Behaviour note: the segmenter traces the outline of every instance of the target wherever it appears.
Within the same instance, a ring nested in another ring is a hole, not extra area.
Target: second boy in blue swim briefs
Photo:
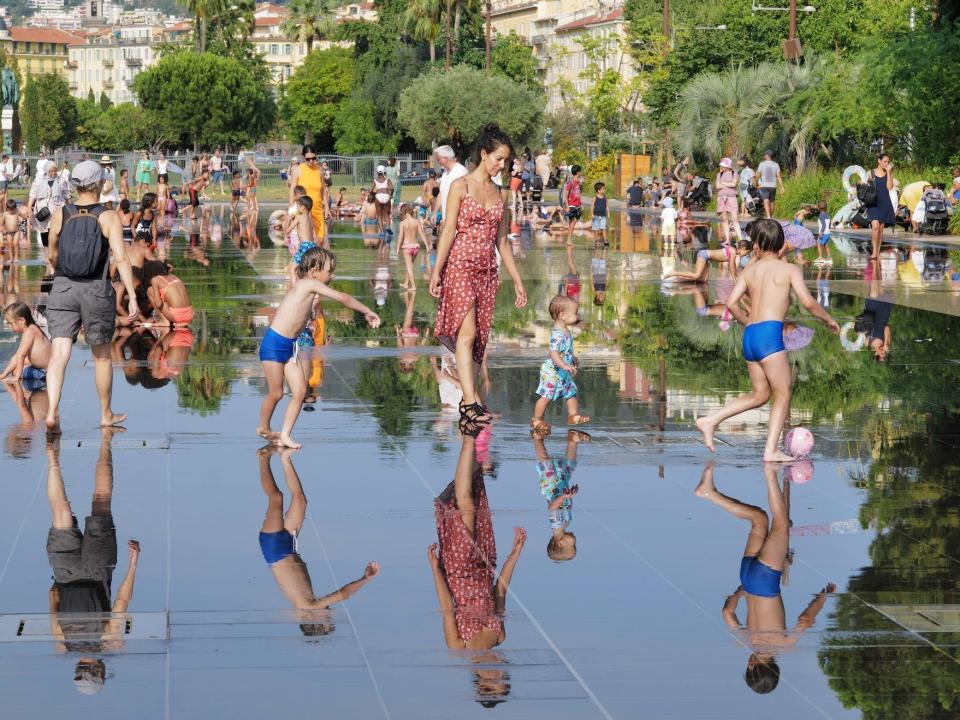
[[[748,362],[758,362],[775,353],[785,350],[783,339],[783,323],[779,321],[764,321],[748,325],[744,331],[742,342],[742,348],[744,359]]]
[[[259,351],[259,357],[260,361],[270,361],[285,364],[291,359],[294,353],[295,338],[288,338],[278,333],[271,328],[268,328],[261,343]]]

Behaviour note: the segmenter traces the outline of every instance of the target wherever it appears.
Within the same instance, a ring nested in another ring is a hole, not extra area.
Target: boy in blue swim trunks
[[[268,386],[261,408],[257,434],[284,447],[299,449],[300,445],[292,440],[291,434],[307,392],[305,378],[296,361],[294,352],[297,337],[306,324],[316,299],[329,298],[363,314],[368,323],[375,328],[381,324],[379,316],[352,296],[331,289],[328,284],[334,277],[337,257],[327,248],[312,247],[299,259],[298,270],[299,279],[285,295],[261,343],[259,354]],[[272,414],[283,395],[284,378],[290,388],[291,400],[286,410],[281,431],[277,433],[271,429]]]
[[[261,483],[268,500],[267,510],[259,536],[259,543],[264,559],[270,567],[279,588],[294,608],[299,611],[300,628],[305,636],[329,635],[334,629],[327,609],[335,603],[347,600],[379,572],[379,565],[371,561],[366,567],[362,576],[334,592],[319,598],[315,596],[307,567],[297,550],[296,539],[304,521],[307,503],[298,475],[292,463],[290,448],[281,451],[281,461],[285,483],[291,495],[288,511],[283,513],[284,497],[276,482],[270,464],[271,457],[277,446],[269,445],[258,450]]]
[[[779,683],[780,671],[775,659],[778,653],[791,649],[807,629],[812,627],[829,594],[836,589],[832,583],[825,586],[800,615],[796,624],[789,632],[786,627],[784,605],[779,589],[787,557],[790,523],[784,497],[777,477],[776,466],[769,462],[763,465],[772,522],[763,509],[726,496],[717,490],[713,478],[714,467],[711,461],[704,470],[695,495],[709,500],[737,518],[749,521],[751,526],[740,567],[740,585],[735,592],[726,598],[722,612],[725,623],[752,651],[744,678],[750,688],[760,694],[771,692]],[[745,598],[747,612],[745,625],[741,626],[736,613],[741,598]]]
[[[789,309],[792,290],[802,306],[835,333],[839,334],[839,325],[817,302],[806,288],[801,268],[784,261],[780,255],[785,243],[784,230],[778,222],[762,218],[751,225],[750,236],[758,258],[740,274],[727,302],[727,307],[736,320],[744,326],[742,348],[752,386],[751,393],[735,399],[713,414],[696,420],[696,425],[703,435],[703,442],[711,452],[715,451],[714,434],[716,427],[726,419],[766,404],[772,397],[767,438],[763,458],[766,462],[789,462],[795,458],[779,450],[780,436],[790,409],[792,378],[783,339],[783,322]],[[749,297],[750,316],[740,305],[745,295]]]

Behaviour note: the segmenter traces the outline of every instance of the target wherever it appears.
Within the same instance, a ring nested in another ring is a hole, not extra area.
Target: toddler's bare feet
[[[763,457],[763,462],[792,462],[796,460],[796,458],[779,450],[773,451],[765,451]]]
[[[709,417],[703,417],[695,420],[695,424],[702,435],[704,444],[710,452],[715,452],[714,437],[715,425],[709,421]]]
[[[277,445],[283,448],[287,448],[295,450],[301,449],[302,445],[292,440],[289,435],[282,433],[281,432],[276,440]]]
[[[129,417],[124,413],[117,414],[111,412],[101,416],[101,427],[116,427]]]
[[[276,441],[279,436],[279,433],[268,428],[257,428],[256,433],[259,436],[265,439],[272,441]]]

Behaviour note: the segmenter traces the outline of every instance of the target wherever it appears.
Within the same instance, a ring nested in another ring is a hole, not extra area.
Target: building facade
[[[164,28],[148,27],[125,27],[121,28],[105,28],[88,34],[86,39],[69,46],[69,64],[71,93],[77,97],[87,97],[91,91],[96,99],[103,93],[114,103],[133,103],[137,100],[132,87],[138,74],[153,64],[157,57],[156,46],[165,39]]]
[[[584,93],[592,82],[587,71],[593,63],[601,70],[615,69],[628,84],[634,77],[632,58],[627,50],[623,8],[620,0],[612,2],[591,2],[587,0],[500,0],[492,5],[491,23],[497,35],[515,33],[532,47],[537,58],[547,96],[547,108],[551,113],[559,110],[576,95]],[[598,48],[589,52],[585,45]]]
[[[4,26],[0,30],[0,47],[15,60],[24,84],[29,77],[49,73],[56,74],[68,79],[69,46],[79,41],[78,36],[53,28],[13,27],[8,29]]]

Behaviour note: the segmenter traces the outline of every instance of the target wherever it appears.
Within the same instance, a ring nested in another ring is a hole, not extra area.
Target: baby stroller
[[[535,203],[541,202],[544,188],[543,185],[543,181],[540,175],[534,175],[530,184],[530,200]]]
[[[547,187],[550,189],[555,189],[559,188],[561,176],[559,168],[554,168],[551,172],[548,178],[548,183]]]
[[[711,196],[709,183],[704,177],[697,176],[693,181],[691,189],[684,199],[684,207],[698,211],[702,211],[706,208]]]
[[[751,185],[747,190],[747,197],[744,204],[751,217],[759,218],[764,215],[764,208],[762,199],[760,198],[759,189]]]
[[[924,257],[923,270],[921,276],[924,281],[931,283],[942,282],[946,274],[948,258],[947,251],[943,249],[934,249],[926,252]]]
[[[934,189],[926,192],[922,197],[925,207],[924,221],[919,230],[920,234],[928,234],[933,235],[946,234],[949,223],[949,214],[946,198],[942,190]]]

